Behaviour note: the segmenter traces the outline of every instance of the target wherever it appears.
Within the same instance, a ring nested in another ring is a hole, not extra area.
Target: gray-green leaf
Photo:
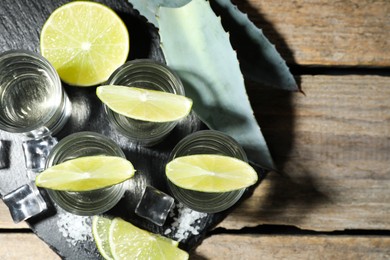
[[[252,162],[267,168],[274,169],[274,165],[265,141],[255,118],[246,93],[244,82],[235,51],[233,50],[229,40],[229,36],[224,30],[221,24],[220,18],[215,15],[208,2],[204,0],[194,0],[181,8],[171,8],[161,7],[157,15],[160,30],[161,44],[168,66],[175,70],[185,85],[186,94],[194,100],[194,109],[203,122],[210,128],[224,132],[236,139],[246,150],[249,158]]]
[[[284,89],[284,90],[297,91],[299,90],[298,86],[285,61],[280,55],[273,44],[271,44],[260,29],[249,19],[247,14],[242,13],[230,0],[210,0],[212,8],[217,15],[221,16],[222,24],[225,29],[230,35],[230,40],[233,48],[237,50],[237,54],[242,72],[246,78],[266,86]],[[156,12],[160,6],[169,7],[180,7],[190,2],[192,0],[147,0],[130,0],[130,3],[151,23],[158,28],[159,26],[156,17]]]
[[[230,33],[230,40],[234,49],[236,49],[242,72],[246,78],[262,84],[263,85],[293,91],[298,91],[299,89],[295,80],[284,60],[277,51],[274,45],[270,43],[263,33],[248,17],[248,15],[243,13],[228,0],[211,0],[211,5],[216,14],[221,16],[223,28]]]
[[[156,19],[156,13],[158,9],[160,6],[167,7],[173,7],[171,8],[179,7],[183,6],[191,1],[192,0],[129,0],[129,1],[133,6],[135,9],[139,11],[141,15],[145,17],[148,21],[158,28],[158,23]]]

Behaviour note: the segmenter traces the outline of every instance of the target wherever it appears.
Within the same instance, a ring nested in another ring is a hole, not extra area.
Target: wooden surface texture
[[[234,0],[240,9],[248,13],[249,17],[258,27],[263,29],[264,33],[276,46],[286,60],[292,64],[308,65],[359,66],[390,66],[390,54],[387,50],[390,45],[390,2],[386,0],[287,0],[262,1],[258,0]]]
[[[375,260],[388,259],[390,252],[389,244],[390,238],[376,236],[368,237],[346,236],[337,237],[331,236],[310,236],[306,235],[300,236],[287,235],[283,236],[279,235],[243,235],[239,236],[233,235],[217,235],[210,238],[207,245],[206,244],[199,246],[193,258],[194,260],[212,259],[241,259],[243,260],[274,259],[358,259]],[[222,258],[221,255],[226,257]]]
[[[248,92],[252,106],[280,172],[272,172],[253,190],[253,194],[241,202],[216,228],[191,255],[191,259],[390,259],[390,51],[390,0],[289,0],[285,1],[233,0],[241,10],[248,13],[250,18],[276,46],[282,56],[296,71],[295,75],[304,94],[265,89],[248,81]],[[26,224],[13,224],[6,207],[0,203],[0,259],[58,259],[57,255],[45,244],[29,231]],[[310,64],[323,68],[313,70]],[[262,227],[269,227],[264,232]]]
[[[301,85],[306,94],[275,91],[266,91],[250,88],[249,95],[257,97],[252,103],[272,153],[281,173],[270,173],[254,192],[251,198],[245,201],[219,225],[223,227],[237,229],[247,226],[254,226],[266,223],[271,224],[291,225],[310,230],[327,231],[351,229],[390,230],[390,152],[390,77],[346,75],[348,76],[301,76]]]

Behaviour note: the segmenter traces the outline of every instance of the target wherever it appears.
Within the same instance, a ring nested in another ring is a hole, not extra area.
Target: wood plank
[[[49,246],[42,241],[36,236],[32,233],[12,234],[14,233],[0,233],[0,259],[14,260],[25,259],[49,259],[51,260],[62,259],[50,249]]]
[[[285,59],[290,63],[305,65],[329,65],[390,66],[390,54],[387,49],[390,44],[390,1],[382,0],[373,1],[369,0],[356,0],[346,1],[332,0],[328,1],[320,0],[276,0],[272,1],[252,0],[244,1],[234,0],[240,10],[248,13],[249,17],[258,27],[263,29],[264,33],[277,48]]]
[[[306,76],[301,79],[306,96],[299,93],[290,93],[274,91],[263,91],[257,88],[249,89],[252,104],[272,154],[279,168],[284,174],[271,173],[255,190],[253,195],[232,212],[219,226],[230,229],[239,229],[246,226],[254,226],[264,224],[272,224],[293,225],[304,229],[319,230],[370,229],[390,229],[390,103],[390,77],[370,76]]]
[[[29,228],[26,222],[21,222],[17,224],[14,223],[12,219],[9,211],[7,206],[6,206],[2,200],[0,200],[0,229],[24,229]],[[0,258],[1,260],[1,256]]]
[[[226,235],[215,235],[208,238],[193,252],[190,255],[190,259],[259,259],[259,255],[263,259],[310,259],[314,258],[327,259],[388,259],[390,255],[390,238],[377,236],[311,236],[307,235],[303,236],[283,235]],[[33,234],[0,234],[0,259],[14,260],[19,259],[61,259],[49,247]],[[22,246],[23,250],[19,250]]]
[[[389,259],[390,255],[390,238],[386,237],[372,236],[368,237],[342,236],[292,236],[270,235],[216,235],[206,239],[196,250],[190,259],[241,259],[245,260],[254,259],[332,259]]]

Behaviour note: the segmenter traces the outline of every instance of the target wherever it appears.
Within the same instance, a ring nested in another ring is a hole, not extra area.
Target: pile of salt
[[[194,235],[198,235],[200,228],[199,224],[203,218],[207,217],[207,213],[203,213],[192,210],[180,203],[176,205],[178,213],[177,217],[174,216],[173,209],[171,212],[171,216],[174,220],[170,227],[165,230],[164,235],[167,235],[173,233],[173,238],[179,242],[187,239],[190,234]]]
[[[80,216],[65,212],[66,211],[59,211],[58,216],[57,225],[59,230],[68,243],[75,247],[79,242],[85,241],[92,240],[92,234],[91,221],[92,223],[91,217]]]

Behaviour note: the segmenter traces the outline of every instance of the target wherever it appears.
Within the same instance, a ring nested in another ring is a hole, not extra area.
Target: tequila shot
[[[12,50],[0,54],[0,129],[12,133],[22,133],[30,137],[38,137],[45,134],[55,134],[64,126],[71,113],[71,105],[68,97],[62,87],[60,79],[56,71],[48,61],[43,57],[36,53],[24,50]]]
[[[107,82],[108,85],[117,85],[141,88],[162,91],[180,95],[184,95],[184,88],[180,79],[165,65],[152,60],[143,59],[131,61],[126,63],[117,69],[110,77]],[[177,121],[163,123],[149,122],[140,120],[136,120],[119,114],[111,110],[105,105],[105,110],[109,121],[113,124],[116,129],[125,136],[134,142],[144,146],[151,146],[156,144],[169,134],[177,124]]]
[[[106,212],[116,205],[123,196],[128,186],[128,181],[127,181],[108,187],[96,190],[79,192],[62,191],[47,189],[48,193],[52,200],[59,206],[70,213],[87,216],[100,214]],[[100,155],[115,156],[125,158],[125,155],[119,146],[112,140],[100,134],[93,132],[78,132],[70,135],[61,140],[53,149],[49,155],[46,164],[46,168],[66,161],[80,157]]]
[[[247,157],[241,146],[231,137],[221,132],[213,130],[204,130],[193,133],[184,138],[175,146],[170,155],[169,161],[177,157],[198,154],[216,154],[234,157],[247,162]],[[242,189],[229,192],[200,192],[181,188],[175,185],[167,179],[168,185],[172,195],[180,202],[184,205],[196,211],[208,213],[214,213],[223,211],[234,205],[242,196],[245,190],[246,189]]]

